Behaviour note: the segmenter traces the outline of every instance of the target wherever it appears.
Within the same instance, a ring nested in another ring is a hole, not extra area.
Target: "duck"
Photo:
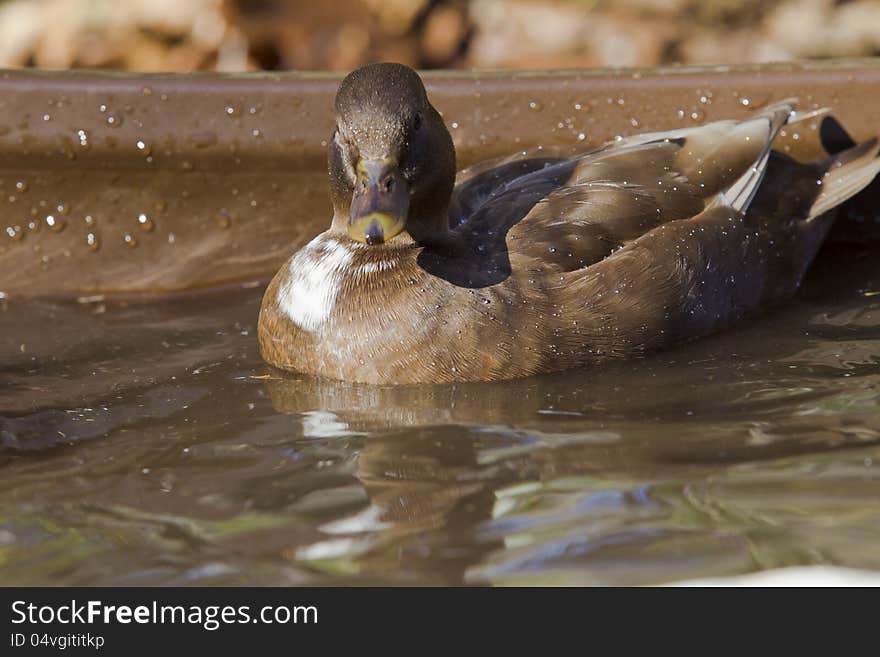
[[[452,138],[417,72],[399,63],[376,63],[357,68],[342,80],[335,99],[335,127],[327,147],[332,217],[328,228],[294,253],[266,287],[258,319],[259,348],[264,361],[279,369],[351,382],[384,385],[495,381],[551,373],[638,357],[722,330],[793,296],[833,224],[838,206],[870,183],[880,171],[877,137],[813,162],[801,163],[771,147],[783,126],[799,118],[794,99],[773,104],[744,120],[723,120],[686,128],[620,138],[587,152],[565,157],[527,151],[458,171]]]

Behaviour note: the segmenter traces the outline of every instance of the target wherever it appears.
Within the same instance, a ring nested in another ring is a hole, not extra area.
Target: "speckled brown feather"
[[[459,181],[449,203],[425,205],[410,218],[430,239],[417,239],[414,229],[376,248],[355,243],[335,224],[281,270],[266,291],[259,319],[260,348],[265,359],[276,367],[351,381],[392,384],[498,380],[589,365],[645,353],[713,332],[794,292],[832,223],[833,213],[811,214],[813,204],[831,208],[866,185],[879,170],[876,141],[816,164],[803,165],[769,151],[770,142],[789,116],[791,107],[783,103],[744,123],[725,121],[689,130],[630,138],[576,158],[520,157],[476,169]],[[300,317],[300,326],[289,315],[299,312],[290,291],[298,276],[317,276],[291,266],[323,272],[331,255],[342,264],[329,275],[326,291],[320,278],[309,279],[320,292],[335,292],[332,302]],[[369,121],[358,115],[358,125],[368,131]],[[429,130],[445,130],[441,124],[429,123]]]

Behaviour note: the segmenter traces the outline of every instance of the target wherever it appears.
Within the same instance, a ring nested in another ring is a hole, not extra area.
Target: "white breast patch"
[[[354,255],[350,247],[323,233],[314,239],[294,255],[289,264],[289,278],[278,290],[278,303],[281,310],[298,326],[304,330],[311,332],[318,330],[329,317],[334,307],[341,284]]]

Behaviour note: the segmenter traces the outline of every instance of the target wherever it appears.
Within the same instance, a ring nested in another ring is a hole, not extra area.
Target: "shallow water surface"
[[[255,322],[262,290],[225,291],[159,302],[0,303],[0,584],[651,584],[747,572],[786,565],[831,564],[880,570],[880,291],[880,261],[872,251],[837,248],[824,252],[796,301],[727,332],[650,358],[601,368],[496,384],[390,387],[354,385],[276,372],[259,361]]]

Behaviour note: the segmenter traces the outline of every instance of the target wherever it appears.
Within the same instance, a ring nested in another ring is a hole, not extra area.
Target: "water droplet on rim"
[[[230,227],[231,223],[231,218],[228,213],[225,209],[221,209],[215,216],[215,221],[218,226],[225,229]]]
[[[155,226],[153,221],[145,214],[141,212],[137,218],[138,225],[144,230],[148,232],[152,231]]]
[[[20,241],[24,238],[24,234],[20,226],[16,225],[6,227],[5,231],[8,237],[15,241]]]
[[[59,232],[63,231],[66,226],[66,222],[62,219],[54,216],[55,215],[47,215],[45,218],[45,222],[48,228],[54,232]]]

